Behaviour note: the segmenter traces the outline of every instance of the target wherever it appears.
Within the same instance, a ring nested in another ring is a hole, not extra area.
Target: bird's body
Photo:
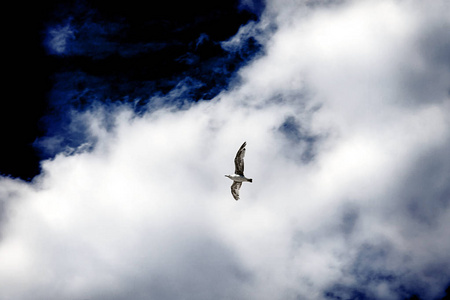
[[[227,177],[236,182],[252,182],[252,179],[246,178],[245,176],[241,175],[234,174],[232,175],[224,175]]]
[[[228,175],[224,175],[232,180],[233,180],[233,184],[231,186],[231,192],[233,196],[236,201],[239,200],[239,190],[242,184],[242,182],[252,182],[252,179],[244,176],[244,162],[243,157],[244,159],[246,148],[245,150],[246,142],[244,142],[240,148],[237,153],[234,161],[235,163],[235,174]]]

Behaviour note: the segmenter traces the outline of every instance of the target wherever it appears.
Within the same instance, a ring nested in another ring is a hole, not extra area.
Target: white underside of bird
[[[239,182],[252,182],[252,179],[248,178],[245,178],[247,177],[240,175],[235,174],[231,175],[224,175],[234,181]]]
[[[239,191],[242,184],[242,182],[252,182],[252,179],[244,176],[244,162],[243,157],[244,159],[246,148],[245,150],[246,142],[244,142],[240,148],[237,153],[234,161],[235,163],[235,174],[229,175],[224,175],[232,180],[233,180],[233,184],[231,186],[231,192],[233,196],[236,201],[240,199],[239,196]]]

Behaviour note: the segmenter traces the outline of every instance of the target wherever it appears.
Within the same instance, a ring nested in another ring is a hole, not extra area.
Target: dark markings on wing
[[[241,182],[237,182],[235,180],[231,186],[231,192],[233,196],[236,201],[239,200],[239,190],[242,184]]]
[[[246,148],[245,150],[246,142],[244,142],[240,148],[237,153],[234,161],[235,163],[235,174],[242,175],[243,177],[244,173],[244,159]]]

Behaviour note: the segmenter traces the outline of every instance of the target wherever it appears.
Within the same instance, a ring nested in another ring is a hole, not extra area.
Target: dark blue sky
[[[7,94],[12,99],[5,99],[1,117],[4,145],[0,161],[0,173],[29,180],[39,173],[39,161],[54,155],[66,147],[77,147],[84,141],[82,124],[74,130],[69,116],[71,109],[84,110],[95,102],[130,102],[138,111],[144,107],[151,96],[166,94],[178,85],[190,86],[183,95],[183,101],[208,100],[227,87],[237,69],[260,51],[260,46],[252,37],[237,49],[225,49],[220,44],[235,34],[240,26],[258,18],[263,6],[257,3],[251,7],[240,4],[236,1],[176,1],[148,3],[139,1],[127,1],[126,6],[121,2],[93,1],[45,1],[45,3],[31,3],[25,11],[19,4],[9,4],[8,11],[15,16],[20,26],[13,26],[13,31],[8,33],[7,60],[13,61],[6,66],[7,81],[5,85]],[[53,141],[51,146],[43,146],[43,141]]]

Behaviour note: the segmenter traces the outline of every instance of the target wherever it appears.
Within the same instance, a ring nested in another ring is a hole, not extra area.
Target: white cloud
[[[75,32],[69,22],[64,25],[57,25],[53,27],[49,28],[45,42],[45,45],[50,52],[56,54],[61,55],[59,54],[64,54],[69,50],[67,49],[69,41],[75,39]]]
[[[1,178],[0,189],[3,206],[0,248],[0,298],[6,299],[83,299],[231,299],[322,299],[361,293],[376,299],[401,299],[415,292],[425,299],[440,297],[449,279],[450,246],[447,229],[450,225],[449,191],[450,109],[449,89],[450,61],[428,51],[434,44],[424,45],[424,40],[447,45],[439,39],[448,39],[442,28],[450,29],[450,18],[442,13],[446,1],[433,1],[434,5],[425,6],[415,1],[366,1],[314,6],[293,2],[268,2],[264,22],[276,22],[278,30],[266,39],[266,55],[258,58],[241,71],[242,84],[208,102],[200,102],[182,110],[163,108],[138,117],[125,107],[109,112],[114,120],[114,126],[103,126],[105,110],[94,110],[82,116],[97,141],[91,152],[75,151],[72,155],[62,154],[42,163],[43,173],[30,184],[7,178]],[[222,175],[232,171],[235,152],[243,140],[247,140],[246,174],[254,179],[254,183],[242,185],[240,202],[233,201],[229,190],[231,182]],[[309,145],[315,158],[305,164],[300,158]],[[430,82],[429,76],[442,79]],[[448,64],[438,67],[436,61]]]

